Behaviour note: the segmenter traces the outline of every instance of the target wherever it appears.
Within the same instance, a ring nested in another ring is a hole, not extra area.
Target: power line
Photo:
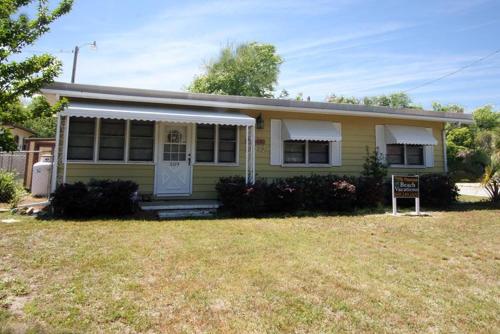
[[[429,85],[445,78],[451,76],[464,70],[484,60],[493,56],[498,53],[500,53],[500,49],[497,50],[481,58],[477,59],[477,60],[449,73],[435,79],[428,81],[409,89],[402,91],[405,93],[407,93],[416,89]]]

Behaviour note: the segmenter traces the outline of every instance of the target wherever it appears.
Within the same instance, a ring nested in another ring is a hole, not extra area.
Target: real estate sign
[[[393,214],[396,215],[397,213],[397,198],[415,198],[415,212],[418,216],[420,213],[420,206],[419,195],[420,197],[419,188],[419,179],[418,175],[414,176],[410,176],[392,175],[392,194]]]
[[[419,176],[401,176],[393,175],[393,196],[396,198],[419,198]]]

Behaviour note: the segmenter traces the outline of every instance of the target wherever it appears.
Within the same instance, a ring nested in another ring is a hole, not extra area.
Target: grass
[[[41,221],[26,217],[15,216],[20,222],[0,225],[0,332],[162,332],[370,332],[452,332],[493,333],[500,332],[500,210],[484,210],[436,212],[429,217],[394,217],[383,214],[370,215],[164,221],[143,221],[139,220]]]

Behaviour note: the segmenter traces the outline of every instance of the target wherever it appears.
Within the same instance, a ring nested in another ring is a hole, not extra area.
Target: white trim
[[[62,89],[52,89],[42,89],[43,94],[59,94],[65,97],[105,100],[111,101],[138,102],[192,106],[223,108],[230,108],[248,110],[273,111],[271,110],[279,111],[305,113],[333,115],[342,115],[364,117],[391,118],[400,119],[425,120],[439,122],[471,124],[474,121],[460,118],[448,118],[436,116],[407,115],[383,113],[384,112],[359,111],[331,110],[322,110],[315,108],[276,106],[230,102],[211,101],[173,98],[165,98],[147,97],[124,95],[97,93],[69,91]]]
[[[249,138],[249,131],[248,126],[245,126],[245,182],[248,183],[249,181],[248,176],[249,160],[248,162],[249,156],[249,144],[248,146]]]
[[[414,168],[419,169],[424,169],[427,167],[424,165],[403,165],[399,164],[397,165],[389,165],[388,168],[401,168],[410,169]]]
[[[53,164],[52,168],[51,191],[54,192],[57,186],[57,174],[59,154],[60,138],[60,137],[61,116],[58,112],[57,117],[56,140],[54,148]]]
[[[95,162],[90,160],[84,161],[86,160],[68,160],[67,164],[81,164],[79,165],[85,164],[106,165],[154,165],[155,163],[151,161],[148,162],[144,161],[128,161],[130,162],[112,160],[106,161],[107,160],[97,161]]]
[[[93,158],[93,162],[95,163],[99,161],[100,138],[100,132],[101,122],[101,118],[95,118],[94,122],[95,127],[94,132],[95,130],[94,139],[94,143]]]
[[[66,183],[67,169],[67,158],[68,144],[69,130],[70,116],[66,116],[64,133],[63,156],[64,165],[63,168],[63,183]]]
[[[124,160],[127,164],[129,161],[129,153],[130,135],[130,126],[131,120],[126,120],[125,129],[125,134],[124,132],[125,137],[124,150]]]
[[[445,173],[448,173],[448,169],[447,154],[447,150],[446,135],[446,131],[443,127],[442,132],[442,137],[443,155],[443,159],[444,165],[443,163]]]
[[[256,142],[256,127],[255,125],[251,127],[252,131],[252,140],[251,144],[252,154],[252,178],[251,183],[254,184],[256,179],[256,146],[255,148]]]

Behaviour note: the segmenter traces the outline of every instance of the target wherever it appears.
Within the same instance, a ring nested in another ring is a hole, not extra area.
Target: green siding
[[[256,139],[265,144],[256,146],[256,172],[257,178],[271,179],[288,176],[318,174],[359,175],[366,155],[366,147],[372,152],[375,146],[375,125],[396,124],[433,128],[433,133],[438,143],[434,148],[434,168],[389,168],[389,174],[420,174],[444,171],[442,136],[443,123],[435,122],[347,116],[318,115],[303,113],[293,113],[269,111],[261,113],[264,119],[264,129],[256,129]],[[308,168],[310,167],[283,167],[270,165],[270,119],[287,119],[320,120],[342,123],[342,166]],[[67,182],[87,181],[93,178],[98,179],[108,178],[133,180],[139,184],[141,193],[152,193],[154,185],[154,165],[117,164],[69,163],[67,170]],[[239,133],[239,165],[202,165],[194,164],[193,169],[193,192],[191,198],[196,199],[216,198],[215,185],[220,177],[245,174],[245,128],[241,127]],[[249,111],[243,112],[256,118],[261,112]],[[59,169],[61,175],[63,168]]]
[[[67,168],[66,181],[67,183],[82,182],[87,182],[93,179],[110,179],[114,180],[118,179],[125,180],[130,180],[136,182],[139,186],[139,193],[149,194],[153,193],[154,171],[154,165],[132,164],[114,164],[72,163],[68,163]]]

